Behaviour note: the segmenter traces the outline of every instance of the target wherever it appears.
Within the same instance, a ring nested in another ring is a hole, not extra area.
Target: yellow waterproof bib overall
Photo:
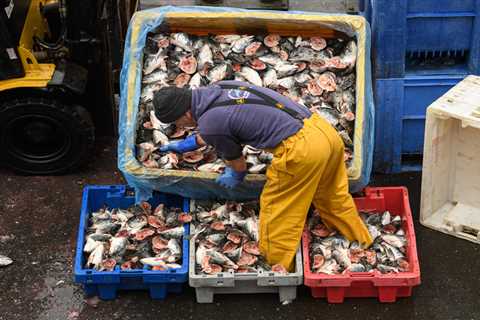
[[[266,173],[267,181],[262,192],[260,202],[260,239],[259,243],[261,251],[271,265],[279,263],[289,270],[293,270],[293,261],[300,242],[308,211],[312,201],[326,226],[337,230],[351,241],[356,240],[365,246],[369,246],[372,242],[369,232],[359,216],[352,198],[348,191],[348,180],[344,158],[344,144],[335,129],[325,120],[318,115],[314,114],[310,118],[303,120],[305,126],[294,135],[286,139],[273,150],[274,157]]]

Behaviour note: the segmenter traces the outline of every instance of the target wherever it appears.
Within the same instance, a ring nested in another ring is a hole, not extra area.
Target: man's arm
[[[196,134],[196,139],[197,145],[199,145],[201,147],[207,145],[207,144],[200,135],[201,134]]]
[[[244,157],[243,154],[240,158],[228,161],[228,160],[225,161],[227,165],[237,172],[245,172],[247,169],[247,165]]]
[[[242,154],[239,158],[231,160],[225,160],[226,164],[233,169],[238,172],[243,172],[247,170],[247,167],[245,159]],[[207,145],[207,144],[204,139],[199,135],[201,134],[197,134],[196,139],[198,145],[201,146]]]

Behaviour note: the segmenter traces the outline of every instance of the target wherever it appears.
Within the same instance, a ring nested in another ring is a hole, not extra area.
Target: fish
[[[337,262],[333,259],[329,259],[324,262],[321,267],[317,269],[316,273],[333,274],[334,274],[338,273],[339,267]]]
[[[297,36],[295,39],[294,43],[294,47],[297,48],[301,46],[305,47],[309,47],[311,45],[309,41],[305,40],[300,36]]]
[[[237,221],[237,225],[243,229],[254,241],[258,241],[259,237],[258,232],[258,223],[254,217],[250,217],[246,219],[238,222]]]
[[[193,51],[193,44],[191,40],[188,35],[189,34],[184,33],[180,32],[182,33],[172,33],[170,36],[170,43],[186,51],[191,52]]]
[[[198,63],[197,62],[196,58],[192,55],[187,55],[182,57],[181,56],[178,66],[182,71],[189,75],[194,74],[197,70]]]
[[[334,73],[330,72],[325,72],[320,75],[316,80],[319,86],[324,90],[328,92],[332,92],[336,90],[336,77]]]
[[[216,42],[223,43],[231,44],[240,39],[241,39],[241,35],[234,34],[230,34],[228,35],[218,35],[214,37],[214,39]]]
[[[173,262],[177,261],[181,258],[182,250],[179,240],[171,238],[168,242],[167,247],[170,251],[171,254],[167,259],[168,262]]]
[[[105,249],[105,248],[104,244],[101,244],[95,248],[90,254],[88,257],[87,264],[87,266],[93,266],[95,269],[99,269],[100,265],[101,264],[103,260],[103,256]]]
[[[397,248],[401,248],[405,246],[406,244],[406,239],[403,237],[396,235],[386,234],[381,236],[381,239],[387,243]]]
[[[249,168],[248,167],[248,172],[252,174],[259,174],[265,172],[267,167],[267,164],[263,163],[259,163],[259,164],[254,165]]]
[[[314,256],[313,254],[313,259],[312,270],[317,270],[321,268],[325,262],[325,257],[321,254],[315,254]]]
[[[264,38],[264,42],[265,46],[270,47],[268,48],[276,47],[279,43],[281,39],[280,35],[276,34],[269,34]]]
[[[155,229],[146,227],[148,228],[144,228],[136,232],[135,233],[134,239],[138,241],[142,241],[151,236],[155,234]]]
[[[161,157],[158,161],[159,164],[162,169],[172,169],[177,167],[178,162],[178,158],[176,154],[174,153],[167,153],[167,154]]]
[[[208,249],[204,255],[209,256],[214,263],[227,267],[232,267],[230,268],[237,269],[239,265],[236,264],[223,254],[213,249]]]
[[[96,233],[100,231],[96,230],[96,232],[87,236],[87,241],[89,241],[89,239],[96,241],[104,242],[109,240],[112,238],[112,234]]]
[[[118,209],[115,214],[115,219],[120,221],[121,222],[126,222],[131,218],[135,215],[134,214],[126,210],[120,209]],[[113,216],[112,217],[113,219]]]
[[[255,70],[260,71],[267,69],[267,65],[259,59],[257,57],[256,59],[252,59],[249,64],[251,68]]]
[[[305,72],[298,73],[294,76],[294,80],[299,84],[304,84],[312,80],[313,80],[313,78],[308,71],[303,71]]]
[[[346,69],[349,71],[354,68],[356,62],[357,54],[358,49],[355,41],[349,41],[345,47],[345,49],[339,57],[333,57],[329,62],[329,69],[335,70],[340,69]]]
[[[167,80],[168,81],[168,73],[160,70],[149,74],[142,78],[142,83],[149,84],[158,83],[161,85],[168,86]]]
[[[330,58],[328,55],[322,52],[318,52],[310,48],[305,47],[301,47],[297,49],[291,54],[290,53],[289,61],[294,62],[316,62],[316,63],[328,61]]]
[[[191,77],[189,74],[185,73],[181,73],[175,78],[174,82],[176,87],[181,88],[185,87],[189,82],[191,78]]]
[[[119,225],[111,221],[101,221],[94,224],[89,228],[96,231],[94,232],[96,233],[103,234],[115,231],[120,227]]]
[[[295,78],[292,76],[288,76],[290,77],[286,77],[278,79],[277,82],[278,87],[281,87],[285,89],[292,89],[295,85]]]
[[[407,242],[404,236],[398,236],[394,233],[402,229],[401,224],[393,225],[390,213],[386,211],[381,213],[379,212],[361,213],[360,215],[372,236],[374,241],[370,248],[364,248],[356,241],[351,242],[341,235],[337,233],[333,235],[320,231],[324,229],[320,216],[314,214],[309,217],[307,222],[307,226],[310,231],[311,238],[311,242],[309,246],[310,266],[313,273],[339,274],[346,271],[355,272],[369,272],[373,270],[377,270],[382,273],[401,272],[406,272],[409,268],[409,264],[405,254]],[[394,229],[392,234],[384,231],[384,226],[389,226]]]
[[[239,74],[245,78],[248,81],[257,86],[262,86],[262,80],[258,73],[258,72],[251,68],[244,66],[246,67],[242,67],[241,70]]]
[[[0,253],[0,267],[8,266],[9,265],[13,263],[13,260],[10,258],[4,255],[1,255]]]
[[[110,244],[109,253],[111,256],[122,255],[126,249],[126,247],[128,243],[128,241],[126,237],[112,237],[110,241]]]
[[[157,145],[163,146],[169,144],[169,138],[160,130],[153,130],[153,142]]]
[[[147,56],[144,65],[143,73],[146,75],[150,74],[157,69],[159,69],[166,72],[167,68],[165,60],[168,57],[162,53],[165,52],[161,49],[160,48],[156,54]]]
[[[207,78],[208,78],[210,82],[216,82],[225,79],[230,72],[231,72],[231,68],[229,64],[225,63],[219,65],[215,67],[208,73]]]
[[[83,251],[87,253],[90,253],[96,249],[102,242],[94,240],[91,237],[87,237],[86,243],[85,243]]]
[[[278,64],[282,63],[282,59],[278,56],[280,55],[273,54],[270,54],[259,57],[258,59],[267,64],[274,66]]]
[[[259,209],[258,202],[247,202],[241,203],[233,201],[221,202],[196,202],[194,208],[193,229],[196,235],[190,240],[195,242],[195,254],[196,272],[203,274],[211,274],[224,271],[237,272],[256,272],[260,270],[269,271],[273,267],[267,264],[261,253],[258,242],[258,213]],[[251,155],[263,152],[246,146],[242,152]]]
[[[333,258],[343,267],[347,269],[350,267],[351,263],[351,262],[348,256],[347,249],[340,248],[336,248],[332,253]]]
[[[377,269],[382,273],[398,273],[400,270],[398,268],[391,266],[380,264],[378,266],[377,264]]]
[[[383,215],[382,214],[381,223],[383,226],[390,224],[391,222],[391,216],[389,211],[385,211]]]
[[[204,84],[204,81],[201,74],[198,72],[191,77],[189,83],[188,83],[190,88],[193,89],[194,89],[198,88]]]
[[[165,230],[159,232],[159,234],[167,238],[171,238],[178,239],[182,237],[184,232],[184,227],[182,226],[174,228]]]
[[[254,255],[260,255],[260,250],[258,245],[256,241],[250,241],[243,244],[243,250],[247,253]]]
[[[226,56],[227,57],[231,55],[232,49],[231,45],[227,44],[221,44],[219,45],[220,49],[220,53],[219,55],[217,50],[216,54],[217,58],[214,60],[217,60],[224,61]]]
[[[117,263],[115,259],[109,258],[102,261],[99,266],[99,271],[113,271]]]
[[[265,73],[262,80],[263,82],[263,86],[266,87],[273,88],[277,87],[278,83],[278,76],[276,71],[272,68],[273,69],[268,69]]]
[[[217,233],[215,234],[211,234],[207,236],[206,235],[206,240],[216,245],[219,245],[222,241],[226,239],[226,235],[223,233]]]
[[[126,225],[126,229],[129,233],[129,234],[133,235],[137,232],[139,231],[148,224],[148,220],[147,220],[146,216],[142,215],[140,216],[136,216],[128,221],[127,221]]]
[[[180,129],[171,124],[158,127],[149,118],[149,114],[153,109],[153,96],[156,91],[167,86],[196,89],[223,80],[238,80],[273,89],[294,101],[305,106],[324,117],[337,129],[345,145],[344,161],[348,165],[353,157],[353,141],[356,101],[356,78],[355,69],[358,51],[355,38],[332,38],[327,40],[320,36],[298,37],[270,34],[190,35],[184,32],[170,33],[149,33],[143,54],[144,58],[136,140],[136,157],[140,164],[147,168],[170,170],[185,170],[215,173],[223,173],[225,166],[212,147],[193,155],[175,157],[154,149],[193,133],[196,128]],[[263,174],[272,160],[268,157],[259,159],[258,163],[251,162],[247,169],[251,174]]]
[[[262,43],[257,41],[250,43],[245,49],[245,55],[248,56],[252,56],[256,55],[257,52],[262,45]]]
[[[149,265],[159,267],[154,270],[161,270],[160,266],[166,269],[178,267],[177,262],[181,260],[182,254],[181,241],[184,229],[183,224],[189,222],[192,217],[178,208],[167,208],[161,203],[152,211],[152,205],[147,202],[142,202],[126,209],[122,208],[107,209],[91,213],[89,221],[88,232],[95,232],[87,234],[83,249],[86,256],[86,268],[94,268],[98,271],[112,271],[118,264],[122,270],[129,270],[139,268],[150,263],[141,259],[150,258],[160,258],[166,265],[157,262]],[[172,212],[175,216],[173,223],[164,217],[173,215]]]
[[[320,51],[326,48],[327,47],[327,43],[325,39],[321,37],[312,37],[309,39],[310,41],[311,48],[317,51]]]
[[[365,272],[366,270],[365,266],[361,264],[357,263],[353,264],[352,263],[348,269],[349,271],[354,272]]]
[[[208,43],[205,43],[200,50],[198,54],[198,60],[197,71],[201,71],[205,66],[209,66],[213,65],[213,54],[211,49]]]
[[[283,62],[282,62],[275,65],[274,68],[277,72],[277,76],[280,78],[282,78],[295,74],[298,68],[298,66],[296,65]]]
[[[166,262],[162,259],[158,257],[150,257],[148,258],[144,258],[140,260],[141,263],[145,265],[154,266],[165,266],[166,264]]]
[[[250,45],[252,41],[253,43],[254,37],[255,36],[243,36],[233,42],[232,43],[232,51],[236,53],[244,53],[244,52],[248,45]]]

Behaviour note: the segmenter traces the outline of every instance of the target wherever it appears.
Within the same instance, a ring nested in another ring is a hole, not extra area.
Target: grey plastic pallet
[[[195,252],[195,241],[190,241],[189,253],[190,257],[189,266],[189,285],[195,288],[196,292],[196,298],[198,303],[213,303],[215,294],[238,294],[247,293],[251,294],[258,293],[278,293],[280,302],[289,301],[296,299],[297,291],[297,287],[303,283],[303,269],[301,248],[298,248],[295,259],[295,272],[284,275],[272,272],[242,273],[224,272],[213,275],[197,274],[195,268],[196,261]],[[195,208],[193,199],[191,202],[191,208]]]

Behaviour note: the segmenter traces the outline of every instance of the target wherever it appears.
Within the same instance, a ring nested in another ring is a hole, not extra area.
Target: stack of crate
[[[369,16],[371,20],[375,82],[374,87],[376,107],[376,129],[374,167],[375,172],[390,173],[421,169],[423,146],[426,108],[434,101],[469,74],[480,74],[480,0],[369,0]]]

